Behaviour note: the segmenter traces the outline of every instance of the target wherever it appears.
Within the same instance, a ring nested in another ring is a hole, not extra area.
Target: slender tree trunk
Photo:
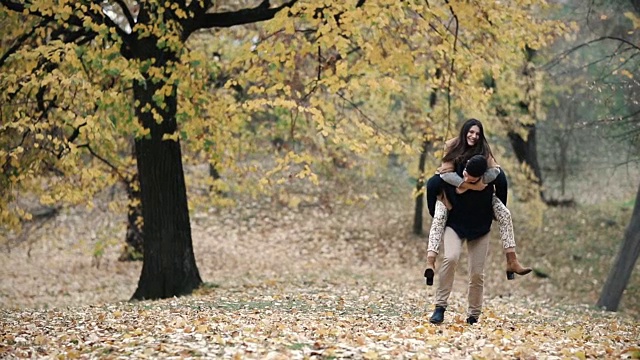
[[[624,291],[628,283],[637,260],[640,255],[640,186],[639,186],[632,215],[628,226],[625,232],[624,239],[607,279],[602,289],[597,305],[598,307],[602,307],[610,311],[617,311]]]
[[[413,233],[417,235],[423,235],[423,217],[424,201],[425,195],[420,192],[424,189],[426,181],[425,168],[427,155],[431,148],[431,144],[428,138],[428,134],[425,132],[423,136],[421,151],[419,159],[419,176],[416,185],[416,189],[420,196],[416,197],[414,214]],[[432,110],[437,102],[437,88],[433,88],[429,98],[429,105]],[[439,79],[441,75],[441,70],[437,69],[435,76]]]
[[[634,8],[636,13],[640,13],[640,0],[630,0],[630,2]]]
[[[561,195],[564,197],[566,189],[566,180],[568,173],[567,169],[568,167],[568,158],[567,160],[568,144],[567,137],[563,135],[559,141],[560,160],[560,164],[561,188]]]
[[[137,103],[136,114],[142,125],[151,132],[148,136],[136,138],[135,147],[139,177],[143,216],[144,250],[143,266],[137,289],[132,299],[158,299],[188,294],[201,285],[202,281],[194,257],[180,144],[178,140],[163,140],[164,134],[172,135],[177,131],[176,114],[177,104],[176,87],[162,102],[163,107],[157,106],[153,99],[154,92],[166,83],[157,79],[134,82],[134,97]],[[163,121],[158,124],[150,111],[144,109],[147,104],[162,116]]]
[[[419,176],[416,185],[416,190],[421,194],[416,197],[414,216],[413,233],[417,235],[423,235],[423,220],[424,198],[425,198],[424,194],[419,192],[424,190],[426,180],[425,175],[425,169],[426,159],[428,152],[430,148],[430,143],[427,139],[427,135],[425,133],[424,136],[419,161]]]

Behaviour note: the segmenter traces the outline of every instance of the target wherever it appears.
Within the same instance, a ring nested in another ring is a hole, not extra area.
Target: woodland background
[[[636,1],[397,2],[377,0],[338,4],[331,2],[174,2],[29,2],[0,0],[1,65],[0,174],[0,356],[88,358],[98,357],[335,358],[640,358],[640,276],[638,271],[640,159],[637,74],[640,3]],[[464,326],[466,299],[463,266],[443,326],[428,324],[435,288],[423,285],[429,215],[422,211],[422,182],[438,165],[443,141],[455,135],[461,122],[472,116],[482,120],[493,150],[509,178],[511,208],[521,262],[536,269],[531,275],[506,282],[500,245],[494,234],[487,271],[486,307],[478,327]],[[615,313],[598,308],[606,281],[616,267],[629,276]],[[154,293],[156,279],[193,280],[201,280],[174,293]],[[145,273],[143,263],[163,268],[165,252],[179,260],[176,267]],[[169,203],[151,193],[175,194],[184,169],[183,198]],[[198,6],[220,16],[188,19]],[[615,261],[625,241],[632,259]],[[179,163],[144,160],[173,158],[177,151]]]

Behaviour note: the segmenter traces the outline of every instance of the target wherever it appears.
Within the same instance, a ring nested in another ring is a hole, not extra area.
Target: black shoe
[[[446,308],[440,306],[436,306],[434,311],[430,319],[430,322],[434,324],[438,324],[442,323],[444,319],[444,315]]]
[[[469,325],[472,325],[478,322],[478,318],[474,316],[469,316],[466,321]]]
[[[435,273],[433,269],[429,268],[427,268],[424,273],[424,277],[426,278],[426,285],[431,286],[433,285],[433,282]]]

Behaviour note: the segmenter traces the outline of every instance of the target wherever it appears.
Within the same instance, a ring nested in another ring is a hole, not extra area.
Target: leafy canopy
[[[182,141],[185,162],[209,162],[228,175],[214,184],[220,188],[265,191],[293,176],[317,181],[317,171],[326,171],[338,159],[356,161],[366,170],[373,171],[389,153],[415,155],[425,134],[451,134],[459,118],[479,117],[490,131],[505,129],[493,111],[494,90],[486,86],[486,77],[500,79],[502,97],[519,97],[518,81],[526,46],[536,49],[544,47],[567,28],[564,24],[535,17],[549,6],[543,1],[526,0],[502,2],[361,0],[340,2],[294,1],[280,4],[237,2],[231,5],[198,1],[159,2],[17,1],[1,0],[0,13],[2,40],[0,47],[0,144],[1,190],[0,221],[14,229],[21,219],[29,219],[28,206],[20,200],[20,194],[37,194],[42,204],[89,202],[95,194],[132,173],[131,139],[150,135],[134,115],[136,106],[159,122],[167,121],[162,113],[169,99],[177,98],[177,132],[165,135],[166,141]],[[150,103],[143,105],[132,100],[132,83],[160,84]],[[290,146],[275,155],[271,143],[280,137]],[[257,183],[234,173],[257,172],[265,177]],[[257,15],[255,24],[241,22],[247,11]],[[442,99],[430,108],[429,96],[434,90]],[[162,56],[145,56],[144,48],[155,49]]]

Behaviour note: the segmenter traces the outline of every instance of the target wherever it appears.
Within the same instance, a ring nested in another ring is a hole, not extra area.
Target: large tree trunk
[[[177,129],[176,117],[177,101],[175,85],[171,94],[164,99],[163,107],[157,106],[152,98],[155,91],[163,86],[164,82],[157,79],[134,83],[134,97],[137,103],[136,114],[142,125],[150,131],[150,135],[136,139],[135,146],[143,213],[144,253],[143,266],[137,289],[132,299],[158,299],[188,294],[201,285],[202,281],[196,263],[193,251],[185,182],[182,164],[180,143],[176,140],[163,140],[164,134],[173,135]],[[148,104],[161,115],[162,121],[159,125],[154,119],[151,112],[142,110]]]
[[[597,303],[597,307],[603,307],[607,310],[612,311],[617,311],[621,298],[630,278],[636,262],[640,254],[640,186],[639,186],[632,215],[624,236],[624,239],[618,254],[607,279],[604,285]]]
[[[526,140],[519,134],[515,132],[509,132],[508,136],[515,154],[519,162],[527,164],[532,170],[537,179],[533,179],[536,183],[541,185],[542,179],[540,167],[538,163],[536,139],[536,127],[534,123],[530,125],[526,125],[527,133]]]

